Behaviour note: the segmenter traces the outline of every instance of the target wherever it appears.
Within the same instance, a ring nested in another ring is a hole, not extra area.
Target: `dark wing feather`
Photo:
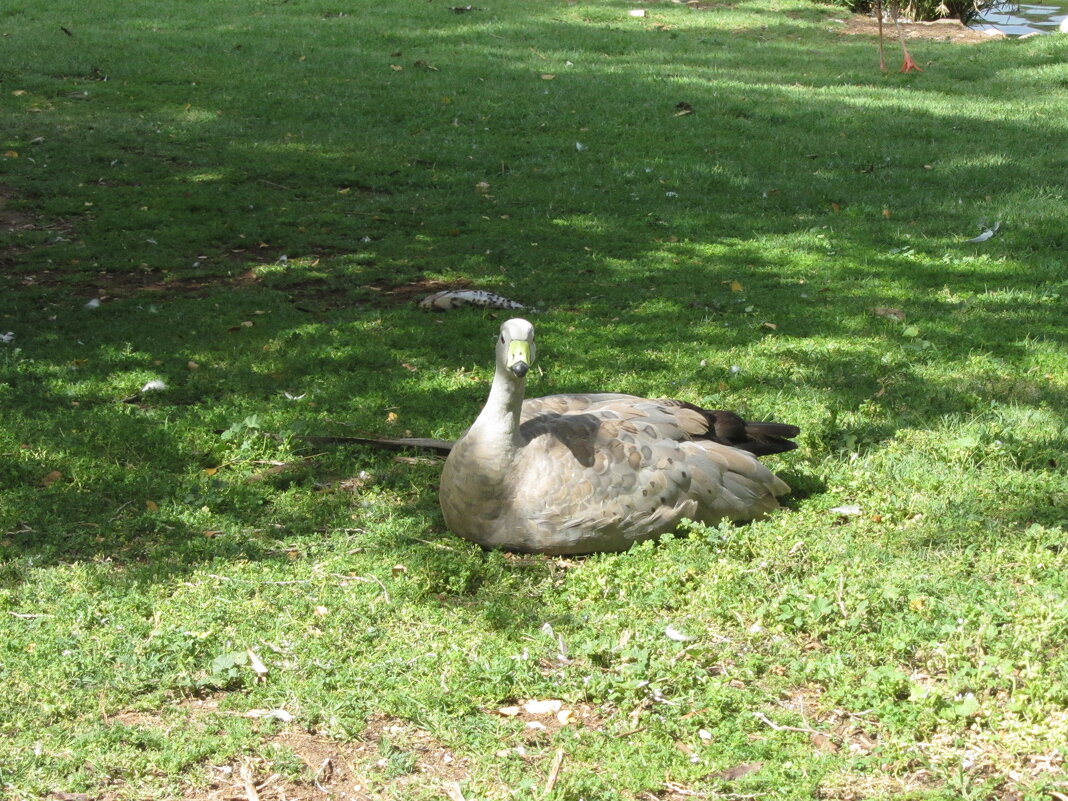
[[[706,432],[694,434],[695,439],[707,439],[761,456],[784,452],[795,449],[798,444],[790,440],[799,435],[800,430],[797,426],[774,422],[760,422],[746,421],[734,412],[723,410],[707,410],[687,402],[674,400],[666,400],[661,402],[692,410],[702,416],[706,422]]]

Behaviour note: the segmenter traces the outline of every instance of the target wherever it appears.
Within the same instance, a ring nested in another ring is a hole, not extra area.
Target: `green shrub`
[[[897,6],[898,17],[903,20],[916,21],[929,21],[948,18],[961,20],[966,25],[999,4],[988,0],[908,0],[908,2]],[[853,13],[872,13],[878,4],[872,0],[848,0],[846,4]],[[889,3],[883,3],[884,13],[889,14],[891,7]]]

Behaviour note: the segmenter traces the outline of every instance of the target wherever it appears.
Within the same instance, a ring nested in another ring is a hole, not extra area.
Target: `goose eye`
[[[502,345],[504,342],[504,338],[503,334],[502,334],[499,339],[499,341]]]

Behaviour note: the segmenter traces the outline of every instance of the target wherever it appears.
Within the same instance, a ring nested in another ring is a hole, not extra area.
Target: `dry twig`
[[[758,712],[753,712],[754,716],[756,717],[775,731],[790,731],[811,734],[816,734],[824,736],[829,736],[825,733],[808,727],[799,727],[777,724],[772,721],[762,713]]]
[[[558,779],[565,753],[563,748],[559,748],[555,753],[543,793],[543,797],[548,797],[551,793]]]
[[[239,770],[239,778],[245,792],[248,801],[260,801],[260,797],[256,788],[250,764],[246,762],[242,764]]]

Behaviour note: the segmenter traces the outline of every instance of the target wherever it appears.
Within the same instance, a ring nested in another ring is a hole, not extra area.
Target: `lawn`
[[[0,11],[0,676],[0,797],[57,801],[419,799],[623,799],[1068,799],[1068,342],[1068,35],[976,44],[910,42],[923,73],[880,73],[874,39],[842,35],[844,10],[800,0],[641,4],[610,0],[488,0],[469,10],[434,0],[192,0],[176,3],[11,0]],[[531,394],[599,390],[674,398],[801,426],[798,451],[765,460],[794,488],[781,513],[750,525],[695,526],[623,554],[563,559],[483,552],[445,530],[435,495],[441,462],[430,453],[377,450],[345,439],[362,435],[455,438],[474,418],[488,390],[495,332],[509,312],[470,308],[431,314],[416,305],[430,291],[463,287],[487,289],[532,306],[540,357],[527,383]]]

